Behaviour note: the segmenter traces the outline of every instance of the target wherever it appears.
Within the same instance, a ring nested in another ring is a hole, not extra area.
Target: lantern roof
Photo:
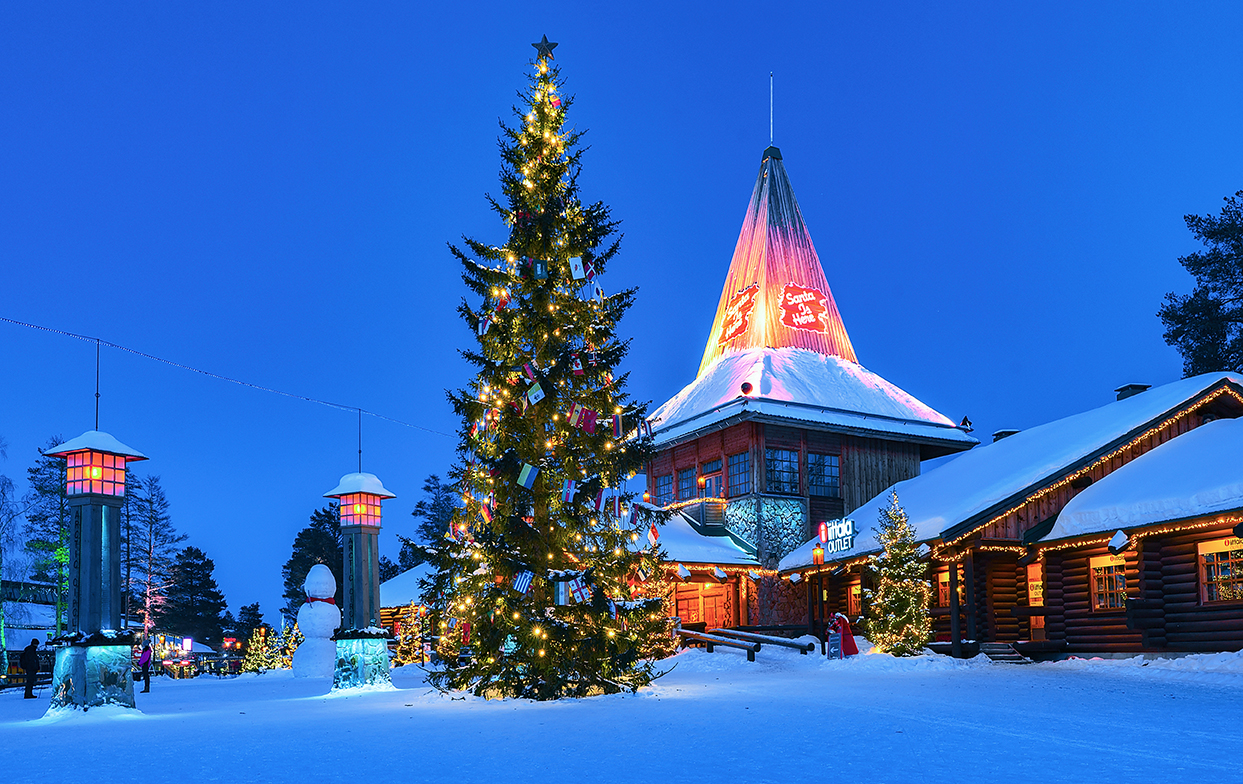
[[[94,451],[124,457],[127,462],[139,461],[148,459],[145,455],[122,443],[109,433],[95,430],[90,430],[77,437],[69,440],[44,453],[49,456],[58,457],[63,457],[75,452],[88,451]]]
[[[396,495],[385,489],[381,482],[373,473],[351,473],[343,476],[336,488],[324,494],[325,498],[340,498],[347,495],[362,493],[372,494],[384,498],[394,498]]]

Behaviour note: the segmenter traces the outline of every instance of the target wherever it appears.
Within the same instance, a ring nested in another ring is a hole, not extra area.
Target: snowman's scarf
[[[335,605],[335,598],[327,598],[307,597],[306,602],[308,604],[315,602],[322,602],[330,604]]]

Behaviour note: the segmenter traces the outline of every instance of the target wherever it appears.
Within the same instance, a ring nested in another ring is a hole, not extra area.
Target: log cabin
[[[848,548],[826,554],[824,565],[813,564],[814,539],[784,558],[778,567],[781,574],[800,573],[811,586],[807,612],[812,619],[834,612],[860,615],[869,577],[867,558],[880,550],[871,528],[894,491],[927,554],[933,597],[934,648],[970,656],[979,642],[1005,642],[1031,655],[1122,653],[1146,650],[1138,627],[1157,617],[1147,590],[1157,579],[1137,570],[1167,568],[1131,555],[1104,572],[1106,553],[1100,532],[1072,538],[1054,532],[1060,514],[1077,496],[1149,452],[1208,423],[1243,416],[1243,376],[1213,372],[1153,388],[1134,384],[1116,389],[1118,400],[1101,407],[1023,431],[1000,431],[994,441],[918,477],[899,482],[853,512],[854,525],[868,530]],[[1112,595],[1110,611],[1089,610],[1088,579],[1093,574],[1115,576],[1114,585],[1136,586]],[[1170,558],[1182,557],[1189,570],[1199,541],[1183,536]],[[1206,527],[1204,536],[1218,536],[1224,524]],[[1126,606],[1130,606],[1135,630],[1127,629]],[[1180,574],[1181,585],[1193,580],[1188,571]],[[1158,538],[1143,545],[1157,547]]]
[[[729,537],[749,550],[763,573],[748,597],[754,600],[753,624],[806,623],[806,589],[774,575],[773,568],[825,521],[838,519],[893,483],[919,475],[921,461],[969,449],[979,442],[940,413],[859,364],[797,202],[778,147],[766,148],[696,378],[655,412],[649,420],[657,451],[647,467],[647,491],[654,504],[685,513],[698,536]]]
[[[1106,653],[1232,651],[1243,649],[1243,419],[1215,420],[1156,448],[1083,490],[1064,507],[1051,529],[1036,545],[1037,558],[1029,567],[1043,583],[1044,637],[1070,653],[1102,652]]]

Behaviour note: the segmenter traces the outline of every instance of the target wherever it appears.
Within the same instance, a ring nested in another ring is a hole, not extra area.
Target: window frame
[[[664,507],[673,501],[673,481],[674,475],[670,473],[663,475],[657,476],[655,480],[655,498],[657,506]],[[662,485],[666,487],[662,493]]]
[[[744,451],[733,455],[728,455],[726,459],[727,474],[726,479],[726,497],[733,498],[751,493],[750,452]]]
[[[765,493],[777,495],[801,495],[801,468],[798,450],[774,448],[765,448]],[[793,466],[793,491],[785,489],[790,486],[789,466]],[[781,471],[775,470],[775,466],[782,466]],[[779,485],[781,489],[774,488],[774,484]]]
[[[1243,601],[1243,540],[1235,536],[1226,538],[1197,543],[1197,565],[1200,599],[1200,604],[1216,606]],[[1209,598],[1211,590],[1222,584],[1236,595],[1223,598]],[[1214,564],[1220,578],[1224,557],[1226,579],[1210,579],[1210,563]]]
[[[1093,612],[1104,613],[1125,612],[1128,589],[1125,557],[1120,555],[1107,555],[1089,558],[1088,587]],[[1118,604],[1109,603],[1115,596]]]
[[[696,479],[697,473],[696,468],[693,467],[685,469],[681,469],[676,472],[677,480],[676,478],[677,501],[693,500],[697,495]]]
[[[807,475],[808,483],[807,487],[808,495],[833,498],[841,498],[840,466],[840,455],[825,453],[816,453],[808,452],[807,457]],[[813,458],[824,458],[822,474],[820,478],[827,479],[831,476],[831,486],[832,492],[828,493],[815,492],[817,488],[829,487],[828,484],[815,484],[816,473],[813,469]],[[831,472],[827,469],[831,468]]]

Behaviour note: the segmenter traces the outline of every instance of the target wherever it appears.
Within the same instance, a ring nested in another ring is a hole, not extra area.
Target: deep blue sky
[[[606,6],[506,3],[444,7],[302,3],[6,4],[0,11],[0,315],[96,336],[228,376],[373,410],[449,433],[456,427],[442,392],[469,377],[455,350],[472,338],[453,311],[465,290],[444,244],[464,234],[499,243],[506,234],[482,198],[498,191],[497,124],[526,82],[532,41],[547,33],[573,94],[572,125],[589,131],[582,197],[607,201],[624,224],[624,250],[603,285],[642,287],[622,330],[633,335],[632,390],[659,404],[693,379],[768,133],[768,71],[776,72],[776,138],[860,361],[956,421],[967,413],[984,439],[998,427],[1028,427],[1108,402],[1121,383],[1174,381],[1182,369],[1155,316],[1164,293],[1192,285],[1175,258],[1196,248],[1181,216],[1218,211],[1222,197],[1243,187],[1243,7],[1236,3],[955,4],[954,8],[846,3]],[[163,476],[177,527],[210,554],[232,610],[257,599],[275,621],[282,566],[296,532],[356,458],[353,415],[245,389],[105,349],[101,427],[153,458],[140,468]],[[93,424],[94,346],[0,323],[0,433],[11,445],[0,471],[18,480],[49,435],[77,436]],[[393,555],[425,476],[450,464],[453,440],[370,419],[364,423],[364,465],[399,496],[386,504],[385,546]]]

